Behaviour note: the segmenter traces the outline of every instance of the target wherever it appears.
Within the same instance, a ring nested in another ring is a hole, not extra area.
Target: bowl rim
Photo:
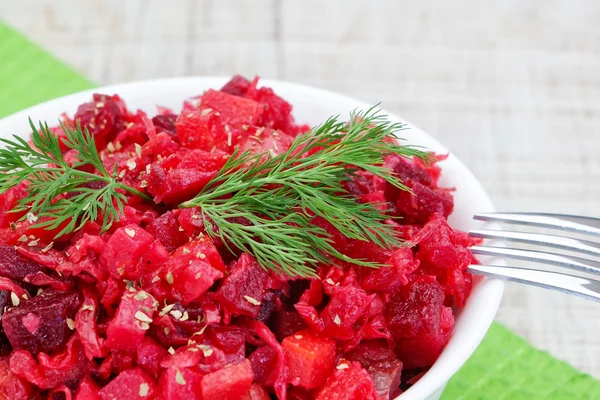
[[[434,365],[422,377],[417,383],[396,398],[398,400],[420,400],[429,398],[439,392],[471,355],[482,340],[492,323],[500,302],[504,288],[504,282],[497,279],[483,278],[475,285],[466,305],[458,319],[450,341]],[[26,135],[28,131],[24,131],[28,117],[43,114],[46,109],[63,109],[56,114],[57,119],[62,112],[75,112],[77,105],[90,100],[92,93],[120,94],[128,104],[127,97],[139,92],[148,92],[152,95],[159,96],[156,91],[162,88],[185,87],[190,88],[190,97],[194,95],[193,88],[197,86],[196,94],[209,88],[217,88],[231,78],[226,76],[189,76],[191,77],[167,78],[146,80],[103,86],[56,98],[33,106],[0,119],[0,137],[7,136],[17,130],[21,134]],[[470,182],[471,188],[477,195],[477,203],[487,211],[495,211],[493,205],[485,189],[468,168],[436,139],[404,119],[386,111],[387,116],[391,119],[408,124],[412,131],[426,139],[438,151],[446,151],[449,155],[448,160],[452,160],[464,178]],[[259,85],[270,87],[286,98],[282,92],[298,92],[335,102],[355,105],[350,111],[354,108],[369,109],[372,105],[345,95],[314,87],[284,81],[261,79]],[[476,300],[482,304],[473,304],[473,300]],[[186,99],[181,97],[180,102]]]

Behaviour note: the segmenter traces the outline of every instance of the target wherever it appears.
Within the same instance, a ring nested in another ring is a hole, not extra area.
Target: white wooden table
[[[171,0],[0,0],[0,18],[16,27],[99,84],[181,75],[225,75],[238,73],[299,82],[337,91],[372,102],[382,102],[386,109],[398,113],[440,139],[474,171],[501,210],[543,211],[600,215],[600,3],[596,0],[485,1],[454,0],[405,1],[303,0],[217,1]],[[541,348],[600,378],[600,305],[536,289],[509,285],[497,318]]]

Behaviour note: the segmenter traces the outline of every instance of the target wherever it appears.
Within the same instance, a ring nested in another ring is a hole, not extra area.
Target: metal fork
[[[494,265],[484,264],[470,265],[469,271],[474,274],[503,279],[559,291],[600,302],[600,241],[586,240],[595,237],[600,238],[600,219],[580,216],[538,213],[484,213],[473,216],[477,220],[538,227],[559,231],[568,236],[514,231],[494,230],[484,229],[472,230],[468,233],[473,237],[523,243],[530,245],[544,247],[550,251],[538,250],[528,250],[497,246],[474,246],[470,249],[475,255],[496,256],[522,261],[531,262],[542,265],[540,269],[517,266],[508,261],[508,265]],[[586,257],[573,256],[559,252],[563,250],[586,255]],[[586,237],[586,239],[578,239],[567,235],[576,233]],[[542,266],[552,266],[557,270],[553,271]],[[592,275],[595,279],[583,275]]]

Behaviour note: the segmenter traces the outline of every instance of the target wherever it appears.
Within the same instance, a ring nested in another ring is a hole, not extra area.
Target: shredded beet
[[[472,244],[464,233],[453,230],[446,221],[454,206],[451,190],[438,187],[439,166],[396,156],[387,157],[386,164],[413,192],[401,191],[363,170],[346,185],[357,201],[376,203],[410,246],[390,250],[345,237],[325,220],[316,217],[313,222],[331,234],[335,249],[346,255],[384,264],[379,270],[341,263],[319,264],[318,279],[292,279],[263,270],[251,254],[231,254],[229,243],[209,239],[197,209],[177,209],[177,204],[194,196],[217,173],[235,149],[276,153],[288,148],[294,137],[308,128],[293,121],[291,105],[268,88],[256,86],[258,81],[236,76],[220,90],[210,90],[198,97],[199,103],[186,102],[180,115],[161,108],[155,117],[129,111],[118,95],[95,94],[90,102],[81,105],[70,124],[80,124],[93,135],[102,160],[108,170],[119,169],[124,183],[148,194],[157,204],[146,204],[131,195],[118,221],[105,233],[92,221],[79,231],[52,243],[56,231],[43,231],[9,210],[27,193],[22,184],[0,195],[0,398],[124,399],[266,400],[271,399],[391,399],[400,393],[433,365],[452,333],[455,310],[465,305],[473,280],[465,270],[474,259],[467,247]],[[51,130],[62,139],[64,134],[59,126]],[[66,159],[72,155],[61,140]]]

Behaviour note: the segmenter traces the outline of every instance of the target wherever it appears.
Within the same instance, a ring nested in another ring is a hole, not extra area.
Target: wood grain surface
[[[540,211],[600,215],[600,1],[556,0],[425,1],[285,0],[226,1],[192,0],[0,0],[0,17],[99,84],[172,76],[245,74],[292,81],[329,89],[372,102],[382,102],[383,107],[408,119],[436,137],[469,166],[489,192],[499,210]],[[600,378],[600,305],[539,289],[508,285],[498,319],[539,347]]]

